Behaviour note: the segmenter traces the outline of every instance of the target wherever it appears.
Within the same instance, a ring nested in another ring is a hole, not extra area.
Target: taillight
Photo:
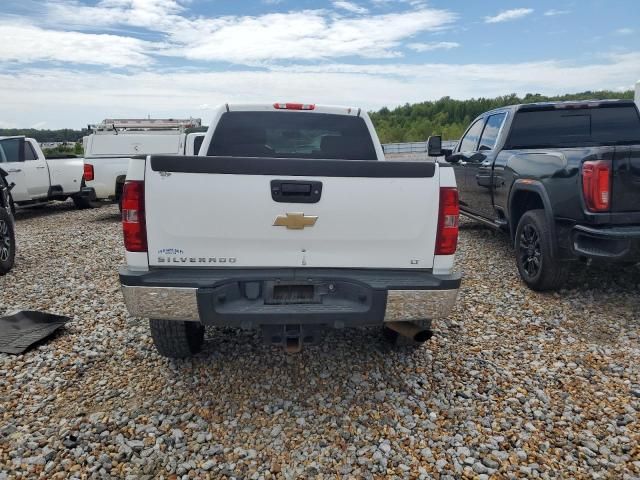
[[[315,104],[288,103],[274,103],[274,109],[299,110],[315,110]]]
[[[459,205],[457,188],[453,187],[440,187],[440,197],[438,223],[435,251],[435,255],[451,255],[456,253],[459,229]]]
[[[94,180],[94,169],[93,165],[84,163],[84,167],[83,174],[83,179],[86,181],[90,181]]]
[[[147,252],[147,247],[144,194],[144,182],[140,181],[126,181],[122,193],[122,219],[125,249],[130,252]]]
[[[594,161],[584,161],[582,168],[582,184],[583,196],[588,210],[595,212],[604,212],[609,211],[611,199],[611,184],[612,162],[609,160],[596,160]]]

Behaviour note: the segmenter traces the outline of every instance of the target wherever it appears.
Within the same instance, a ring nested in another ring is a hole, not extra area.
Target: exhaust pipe
[[[398,321],[396,322],[385,322],[384,326],[396,332],[401,335],[409,338],[418,343],[423,343],[433,337],[433,331],[429,329],[425,329],[411,322],[405,321]]]

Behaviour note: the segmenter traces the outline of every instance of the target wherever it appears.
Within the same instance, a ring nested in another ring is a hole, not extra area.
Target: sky
[[[213,107],[219,103],[292,101],[355,106],[370,110],[450,96],[459,99],[530,93],[557,94],[599,89],[630,90],[640,78],[640,6],[637,0],[432,0],[0,0],[0,127],[45,128],[79,128],[106,118],[164,117],[201,117],[206,125]]]

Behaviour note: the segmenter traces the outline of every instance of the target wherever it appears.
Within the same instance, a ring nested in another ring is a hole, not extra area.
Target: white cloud
[[[534,10],[530,8],[517,8],[503,11],[494,16],[486,16],[484,19],[486,23],[499,23],[519,19],[531,14]]]
[[[249,16],[234,16],[189,18],[183,15],[181,4],[174,0],[102,0],[96,7],[57,1],[49,5],[47,16],[50,24],[64,24],[80,28],[112,27],[120,25],[142,28],[161,33],[171,48],[162,49],[162,54],[182,57],[194,60],[217,61],[254,65],[264,62],[283,60],[312,60],[351,56],[386,58],[402,55],[397,51],[405,40],[418,33],[439,31],[451,25],[458,16],[447,10],[420,7],[407,11],[375,15],[364,15],[354,18],[341,16],[325,10],[304,10]],[[342,8],[361,7],[350,2],[337,2]]]
[[[621,35],[631,35],[635,33],[635,30],[631,28],[626,27],[624,28],[620,28],[615,31],[616,34]]]
[[[77,32],[46,30],[35,26],[14,21],[10,23],[4,22],[0,23],[0,63],[7,62],[29,63],[39,61],[49,61],[118,67],[139,66],[145,66],[151,63],[151,59],[147,54],[150,44],[146,42],[135,38],[105,34],[93,34]]]
[[[571,12],[567,10],[561,10],[551,9],[544,12],[545,17],[546,16],[553,16],[569,14]]]
[[[89,73],[84,71],[33,69],[12,73],[0,73],[0,103],[3,107],[3,121],[6,125],[23,126],[45,121],[48,128],[79,127],[108,117],[163,116],[176,117],[205,115],[211,105],[227,102],[254,102],[297,101],[313,103],[344,104],[371,109],[450,96],[454,98],[489,97],[515,92],[519,94],[532,93],[554,94],[588,90],[630,88],[640,76],[640,70],[629,66],[640,66],[640,52],[605,57],[598,64],[582,65],[558,61],[530,62],[511,64],[397,64],[374,65],[321,64],[273,68],[262,71],[182,72]]]
[[[360,14],[364,14],[368,13],[368,9],[357,4],[349,1],[333,1],[333,6],[338,9],[342,9],[350,12]]]
[[[437,31],[455,20],[454,14],[441,10],[423,9],[416,11],[350,18],[326,16],[325,12],[315,10],[280,14],[269,14],[258,17],[235,17],[226,19],[224,25],[207,23],[194,26],[187,36],[177,33],[173,35],[174,40],[181,45],[173,53],[192,59],[226,61],[237,63],[250,63],[290,59],[314,60],[350,56],[374,58],[388,58],[401,55],[397,50],[403,41],[420,32]]]
[[[442,42],[420,43],[411,43],[407,44],[408,48],[417,52],[423,52],[437,50],[448,50],[459,47],[461,45],[456,42],[446,42]]]
[[[89,6],[76,0],[47,0],[45,4],[45,11],[47,16],[53,24],[62,24],[72,27],[88,27],[93,28],[112,25],[129,25],[147,28],[158,31],[172,26],[183,18],[180,14],[184,12],[184,7],[176,0],[99,0],[95,6]]]

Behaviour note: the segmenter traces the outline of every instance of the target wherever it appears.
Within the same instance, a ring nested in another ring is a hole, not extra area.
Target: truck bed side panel
[[[64,193],[72,194],[80,191],[81,187],[83,172],[83,166],[84,160],[81,158],[63,158],[59,159],[48,159],[47,164],[49,171],[51,186],[61,186]]]
[[[617,213],[628,212],[640,212],[640,145],[636,146],[618,146],[616,148],[612,194],[612,210]]]

